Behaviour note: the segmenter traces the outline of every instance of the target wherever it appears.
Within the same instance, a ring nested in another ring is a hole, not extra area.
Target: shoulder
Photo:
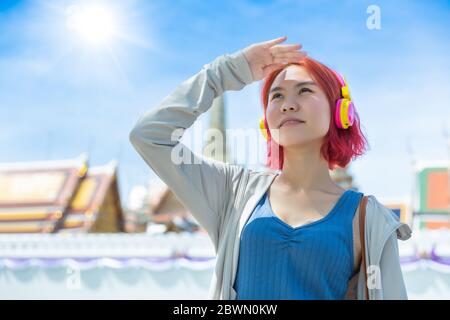
[[[385,206],[373,195],[367,195],[366,217],[367,221],[366,224],[372,232],[374,232],[380,235],[386,232],[392,231],[396,231],[398,239],[402,240],[406,240],[410,238],[412,233],[410,227],[406,224],[400,221],[396,214],[390,209]]]

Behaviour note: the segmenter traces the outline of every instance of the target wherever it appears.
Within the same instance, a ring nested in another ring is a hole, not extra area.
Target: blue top
[[[240,300],[245,299],[345,299],[348,282],[354,273],[353,232],[353,218],[362,196],[362,193],[347,189],[341,196],[330,212],[324,217],[311,223],[294,228],[276,216],[271,208],[267,191],[253,211],[244,228],[240,240],[240,244],[238,265],[234,288],[237,294],[236,299]]]

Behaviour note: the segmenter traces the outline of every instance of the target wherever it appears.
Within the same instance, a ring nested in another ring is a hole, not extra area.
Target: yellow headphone
[[[264,116],[262,116],[259,121],[259,126],[260,130],[266,141],[268,140],[268,134],[267,130],[265,126],[265,121]]]
[[[336,101],[336,105],[334,117],[334,122],[338,128],[347,129],[354,124],[355,116],[355,108],[352,100],[350,94],[348,85],[345,78],[338,73],[333,71],[337,77],[339,82],[341,86],[341,98]],[[268,131],[265,125],[265,119],[263,114],[259,121],[259,127],[262,134],[267,141],[268,139]]]

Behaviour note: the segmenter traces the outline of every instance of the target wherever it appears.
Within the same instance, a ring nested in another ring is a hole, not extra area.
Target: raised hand
[[[297,50],[303,46],[301,44],[283,45],[277,45],[286,40],[286,36],[259,43],[253,44],[243,49],[245,58],[247,59],[251,69],[254,82],[262,79],[275,70],[284,64],[301,60],[306,56],[306,52]]]

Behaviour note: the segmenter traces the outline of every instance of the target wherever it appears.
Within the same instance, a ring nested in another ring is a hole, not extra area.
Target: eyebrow
[[[303,82],[299,82],[294,86],[295,88],[305,85],[315,85],[317,84],[313,81],[307,81]],[[283,87],[275,87],[271,89],[269,93],[271,93],[277,91],[283,90]]]

